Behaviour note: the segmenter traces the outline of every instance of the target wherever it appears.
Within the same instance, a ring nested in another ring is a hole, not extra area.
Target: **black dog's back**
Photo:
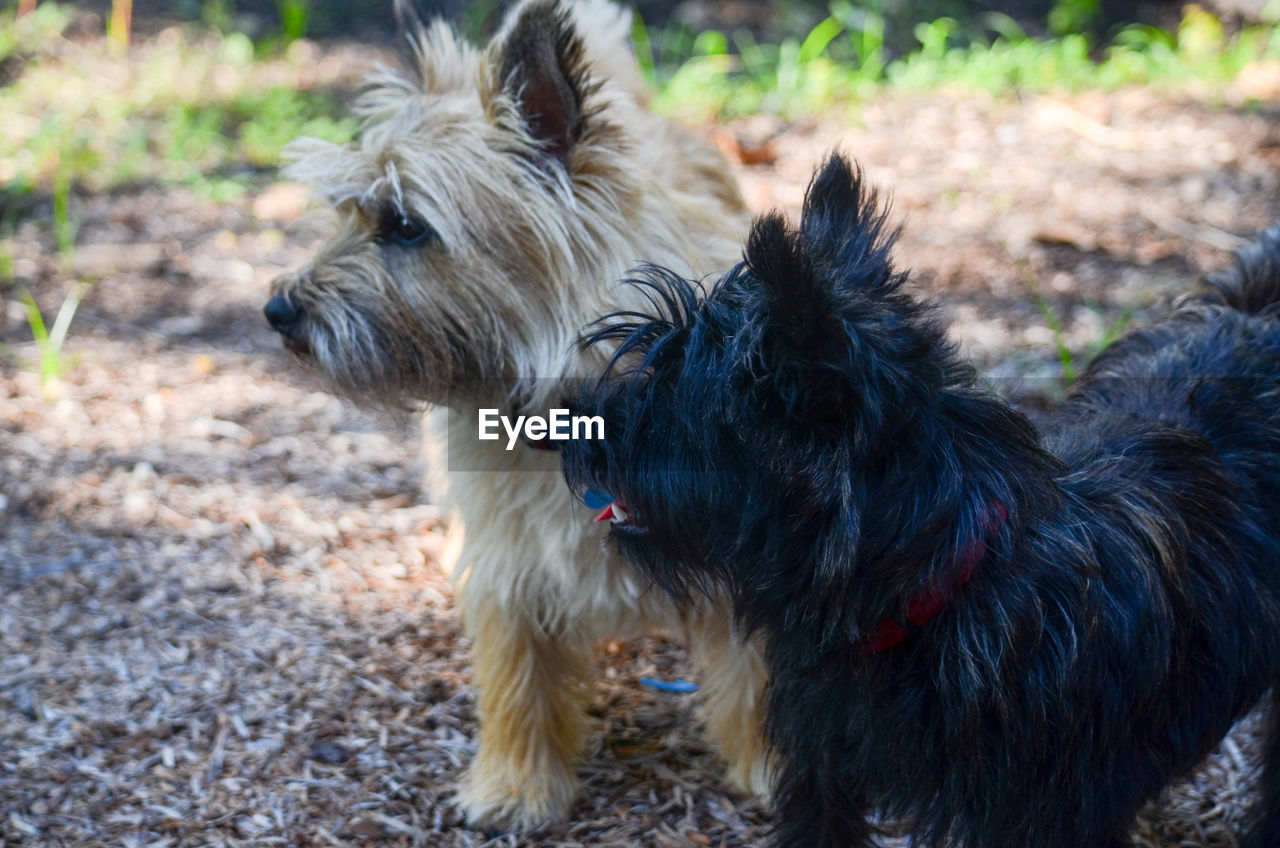
[[[1203,291],[1189,297],[1171,316],[1148,330],[1128,334],[1104,351],[1088,368],[1055,422],[1046,429],[1046,447],[1073,465],[1087,457],[1078,440],[1094,441],[1110,434],[1122,440],[1146,429],[1175,428],[1199,434],[1230,467],[1250,469],[1249,455],[1273,456],[1280,445],[1280,227],[1278,223],[1240,252],[1233,268],[1208,278]],[[1270,497],[1280,519],[1280,492],[1272,491]],[[1089,419],[1089,427],[1079,427],[1081,415]],[[1118,453],[1123,445],[1111,446]]]
[[[1206,282],[1211,293],[1199,296],[1203,302],[1218,301],[1224,305],[1250,315],[1269,314],[1276,317],[1280,302],[1280,224],[1274,224],[1256,241],[1238,251],[1236,265],[1227,271],[1210,276]]]
[[[1238,251],[1234,267],[1207,277],[1202,290],[1186,298],[1181,309],[1149,330],[1126,335],[1105,349],[1090,365],[1082,381],[1087,384],[1118,366],[1128,367],[1135,357],[1151,353],[1171,343],[1187,341],[1187,334],[1196,323],[1211,325],[1230,318],[1231,312],[1280,320],[1280,222],[1273,225],[1255,241]]]

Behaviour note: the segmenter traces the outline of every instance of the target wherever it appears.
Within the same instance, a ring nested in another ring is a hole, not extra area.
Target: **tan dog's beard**
[[[531,359],[504,348],[522,335],[500,322],[510,320],[480,298],[469,298],[472,315],[440,296],[414,292],[413,301],[398,295],[404,284],[390,281],[383,263],[347,256],[340,263],[315,269],[306,285],[287,280],[277,285],[277,294],[295,301],[301,315],[298,329],[286,344],[295,359],[316,375],[335,393],[357,401],[397,409],[423,402],[450,405],[453,397],[473,397],[480,386],[512,385],[520,371],[517,363]]]

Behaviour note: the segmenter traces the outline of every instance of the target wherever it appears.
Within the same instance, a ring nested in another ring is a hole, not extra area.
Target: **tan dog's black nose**
[[[280,294],[271,298],[264,308],[264,315],[274,330],[287,337],[298,327],[302,317],[302,312],[292,301]]]

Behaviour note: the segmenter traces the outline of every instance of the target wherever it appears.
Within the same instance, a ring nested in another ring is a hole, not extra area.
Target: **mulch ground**
[[[728,794],[693,724],[690,697],[642,687],[638,679],[690,676],[680,647],[659,637],[601,645],[594,713],[597,731],[581,765],[585,788],[569,823],[520,836],[464,828],[451,802],[460,772],[474,750],[475,717],[466,641],[436,557],[443,543],[441,514],[419,476],[420,435],[414,421],[380,418],[323,393],[284,358],[259,313],[273,275],[302,263],[326,231],[323,217],[302,215],[296,189],[266,186],[241,202],[214,206],[183,191],[145,188],[77,199],[80,247],[69,262],[57,256],[45,227],[19,225],[14,273],[51,315],[76,279],[94,283],[71,327],[66,378],[44,389],[29,363],[35,356],[21,308],[7,293],[0,331],[8,355],[0,369],[0,845],[102,845],[744,846],[760,844],[769,817],[758,805]],[[1062,324],[1061,340],[1079,360],[1118,319],[1143,324],[1280,213],[1280,113],[1134,91],[1063,98],[901,97],[864,107],[850,124],[784,125],[764,118],[707,130],[731,155],[753,206],[796,209],[811,167],[834,146],[853,154],[890,193],[906,229],[897,256],[945,306],[957,337],[1004,392],[1031,407],[1062,392],[1062,368],[1047,314]],[[1137,835],[1142,846],[1233,846],[1253,784],[1254,725],[1246,720],[1196,774],[1146,811]]]

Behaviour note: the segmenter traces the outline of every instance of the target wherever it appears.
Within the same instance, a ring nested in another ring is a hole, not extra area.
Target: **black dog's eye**
[[[417,245],[425,241],[434,234],[434,230],[420,219],[401,213],[392,211],[384,215],[379,225],[379,237],[385,243],[391,243],[407,247]]]

